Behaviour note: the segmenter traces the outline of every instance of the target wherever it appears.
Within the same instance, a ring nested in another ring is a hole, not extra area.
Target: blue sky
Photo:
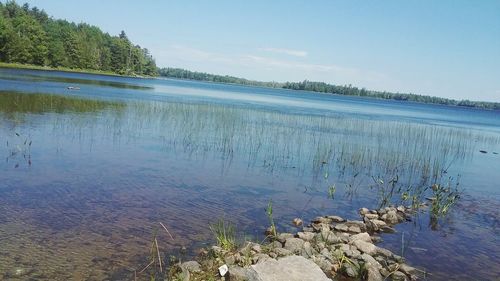
[[[219,74],[225,74],[265,81],[300,81],[305,79],[342,85],[347,84],[379,90],[408,92],[460,99],[483,100],[500,102],[500,0],[465,1],[456,0],[422,1],[257,1],[145,1],[90,0],[80,1],[32,0],[27,2],[44,10],[55,17],[77,22],[86,22],[114,35],[124,30],[133,42],[149,49],[156,59],[158,66],[178,67]]]

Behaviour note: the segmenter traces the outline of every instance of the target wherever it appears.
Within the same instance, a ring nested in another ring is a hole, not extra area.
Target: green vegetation
[[[218,75],[200,72],[191,71],[179,68],[162,68],[158,70],[159,75],[162,76],[171,78],[186,79],[193,80],[214,82],[218,83],[237,84],[244,85],[265,87],[282,88],[283,83],[275,82],[264,82],[252,80],[225,75]]]
[[[18,113],[24,113],[41,114],[49,112],[63,113],[70,112],[75,112],[79,113],[103,111],[109,108],[119,111],[125,107],[125,103],[111,101],[97,100],[68,96],[64,96],[48,94],[25,94],[13,92],[8,92],[0,91],[0,112],[4,113],[8,116]]]
[[[272,201],[270,198],[268,205],[266,209],[266,213],[270,223],[270,230],[269,232],[272,237],[276,237],[277,235],[277,230],[274,221],[273,214]]]
[[[24,64],[46,67],[98,71],[128,75],[148,75],[153,76],[157,74],[157,68],[153,59],[148,50],[132,43],[123,31],[116,37],[103,32],[97,27],[83,23],[79,24],[49,17],[44,10],[40,10],[36,7],[30,8],[27,3],[20,7],[15,1],[9,1],[4,4],[0,2],[0,62]]]
[[[230,76],[217,75],[200,72],[195,72],[183,69],[175,68],[163,68],[158,71],[160,76],[175,78],[196,80],[223,83],[237,84],[254,86],[278,88],[336,94],[341,95],[367,97],[405,101],[411,101],[416,102],[458,106],[482,108],[487,109],[500,110],[500,103],[463,100],[459,101],[451,99],[429,96],[407,93],[396,93],[368,90],[364,88],[359,88],[348,85],[342,86],[329,84],[324,82],[316,82],[305,80],[301,82],[264,82],[251,80]]]
[[[434,196],[431,205],[431,215],[437,218],[444,216],[448,213],[451,207],[456,204],[460,197],[460,192],[458,189],[458,182],[455,188],[451,188],[451,179],[448,186],[443,186],[439,184],[434,184],[432,187],[433,194]]]
[[[229,251],[235,249],[236,245],[235,227],[232,223],[226,222],[222,219],[220,219],[215,223],[209,225],[210,229],[213,233],[217,241],[217,245],[224,250]]]

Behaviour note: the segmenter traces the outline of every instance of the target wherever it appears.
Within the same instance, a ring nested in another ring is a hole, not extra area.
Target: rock
[[[415,268],[403,263],[404,264],[400,264],[399,271],[400,271],[406,274],[407,275],[412,275],[416,273],[418,271]]]
[[[313,227],[303,227],[303,232],[314,232],[315,231]]]
[[[290,256],[277,260],[269,260],[265,262],[254,265],[251,266],[257,273],[258,277],[263,281],[330,281],[321,268],[312,261],[300,256]]]
[[[303,223],[302,219],[298,218],[294,218],[292,222],[296,227],[297,225],[297,227],[302,225]]]
[[[325,248],[326,249],[322,249],[322,251],[320,253],[321,255],[330,261],[333,261],[333,257],[330,251],[329,250]]]
[[[343,269],[346,275],[353,278],[357,277],[358,273],[357,274],[357,270],[352,264],[348,263],[344,263],[343,265]]]
[[[338,231],[347,232],[348,230],[348,226],[344,224],[340,223],[342,224],[338,224],[334,226],[334,229]]]
[[[350,250],[349,257],[354,258],[354,259],[360,257],[361,253],[358,249],[357,251],[357,248],[356,248],[352,246],[351,246]]]
[[[269,255],[269,257],[274,259],[278,257],[278,255],[274,252],[270,252]]]
[[[393,225],[398,223],[399,221],[396,211],[392,210],[390,210],[383,216],[386,216],[385,220],[387,224],[388,223]]]
[[[336,236],[340,238],[341,242],[346,243],[350,242],[349,241],[350,235],[347,233],[341,232],[337,232],[339,233],[335,233]]]
[[[395,233],[396,231],[395,229],[389,226],[384,226],[380,228],[380,231],[387,233]]]
[[[230,254],[231,255],[226,255],[228,256],[224,257],[224,262],[228,265],[234,265],[236,263],[236,259],[235,256]]]
[[[379,228],[386,226],[387,226],[386,222],[382,221],[383,220],[374,219],[370,221],[373,223]]]
[[[393,281],[406,281],[408,280],[407,276],[403,273],[399,271],[395,271],[397,272],[393,272],[390,276]]]
[[[380,275],[381,273],[383,277],[387,277],[391,274],[390,273],[387,269],[383,268],[380,270]]]
[[[362,232],[361,231],[360,227],[358,226],[350,226],[348,229],[349,232],[358,233]]]
[[[328,244],[333,244],[342,242],[341,241],[341,239],[335,235],[335,233],[331,231],[322,231],[316,239],[319,241],[323,241]]]
[[[405,207],[401,205],[397,207],[397,211],[404,213],[405,211]]]
[[[361,232],[365,232],[366,230],[366,226],[363,221],[348,221],[343,224],[347,225],[349,227],[355,226],[359,227],[360,231]]]
[[[244,268],[237,266],[233,267],[229,267],[229,281],[263,281],[259,277],[256,271],[252,268],[248,267]]]
[[[284,248],[294,253],[300,253],[300,251],[302,248],[304,244],[304,240],[297,238],[287,238],[285,242]]]
[[[274,253],[276,253],[279,257],[288,256],[293,254],[293,252],[287,249],[283,248],[276,248],[275,250],[274,248]]]
[[[276,240],[282,243],[284,243],[288,238],[292,238],[295,236],[289,233],[280,233],[276,238]]]
[[[252,258],[252,263],[254,264],[266,261],[267,260],[272,258],[269,255],[261,253],[259,253],[255,255]]]
[[[256,253],[260,253],[261,251],[261,245],[256,243],[253,243],[252,248],[251,246],[252,251],[254,251]]]
[[[325,229],[329,230],[330,228],[331,227],[327,224],[319,223],[315,223],[311,224],[311,225],[313,229],[313,232],[319,232],[323,230],[321,229]]]
[[[314,239],[315,234],[312,232],[298,232],[297,234],[299,238],[305,241],[310,241]]]
[[[322,242],[324,241],[317,240],[316,243],[316,249],[317,247],[318,251],[323,251],[321,250],[326,249],[326,243]]]
[[[367,279],[365,280],[370,281],[383,281],[384,279],[378,269],[370,265],[368,265],[367,267],[366,265]]]
[[[321,256],[320,257],[316,257],[312,259],[314,263],[315,262],[323,271],[323,272],[327,273],[331,272],[332,267],[332,263],[325,258]]]
[[[317,217],[311,221],[314,223],[320,223],[325,224],[329,224],[333,221],[330,218],[326,217]]]
[[[356,240],[354,241],[353,242],[354,246],[362,252],[367,254],[372,255],[376,253],[377,251],[377,247],[371,243],[360,240]]]
[[[187,271],[195,273],[203,271],[201,270],[201,266],[198,262],[194,261],[188,261],[183,263],[182,263],[180,267],[183,269],[187,270]]]
[[[357,240],[361,240],[366,242],[370,242],[372,241],[370,236],[367,232],[363,232],[363,233],[356,234],[349,237],[349,242],[351,243]]]
[[[327,218],[331,220],[331,221],[335,223],[343,222],[346,220],[341,217],[337,216],[327,216]]]
[[[307,258],[311,257],[315,254],[317,253],[312,247],[310,242],[306,241],[303,246],[302,255],[303,256]]]
[[[393,257],[393,253],[391,251],[384,248],[378,247],[376,247],[376,255],[380,255],[386,258],[387,259],[389,259]]]
[[[211,251],[217,255],[219,255],[223,253],[224,251],[221,247],[217,246],[212,246],[211,249]]]
[[[368,232],[373,233],[379,231],[379,227],[372,221],[365,217],[364,219],[366,227],[367,227],[367,231],[370,231]]]
[[[382,267],[382,265],[371,256],[367,254],[363,254],[360,256],[363,261],[365,261],[365,264],[369,264],[369,265],[374,267],[377,271],[381,269]]]
[[[361,208],[360,210],[359,208],[359,213],[360,215],[364,215],[370,213],[370,210],[366,208]]]
[[[268,245],[273,249],[278,248],[282,248],[283,246],[281,242],[277,241],[274,241]]]
[[[378,214],[373,214],[367,213],[369,214],[366,214],[363,216],[369,219],[378,219],[379,215],[378,217]]]

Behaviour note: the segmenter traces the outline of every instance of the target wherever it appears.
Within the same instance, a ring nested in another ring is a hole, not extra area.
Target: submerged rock
[[[332,222],[336,223],[343,222],[346,220],[341,217],[337,216],[327,216],[327,218],[329,218]]]

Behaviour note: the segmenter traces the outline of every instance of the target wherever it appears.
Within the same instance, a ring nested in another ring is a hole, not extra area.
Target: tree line
[[[367,97],[396,100],[401,101],[408,101],[447,105],[482,108],[485,109],[500,110],[500,103],[463,100],[457,100],[432,96],[421,95],[409,93],[396,93],[384,91],[376,91],[355,87],[351,85],[334,85],[323,82],[317,82],[305,80],[301,82],[265,82],[245,79],[232,76],[210,74],[202,72],[196,72],[178,68],[163,68],[159,70],[159,75],[164,77],[196,80],[223,83],[240,84],[245,85],[307,91],[336,94],[341,95]]]
[[[42,66],[72,68],[102,71],[130,75],[157,75],[157,69],[154,59],[147,49],[133,44],[127,37],[123,30],[118,36],[112,36],[102,31],[97,27],[84,23],[77,24],[63,20],[49,17],[46,12],[35,7],[31,8],[26,4],[20,6],[14,1],[9,1],[4,4],[0,2],[0,62],[27,64]]]

